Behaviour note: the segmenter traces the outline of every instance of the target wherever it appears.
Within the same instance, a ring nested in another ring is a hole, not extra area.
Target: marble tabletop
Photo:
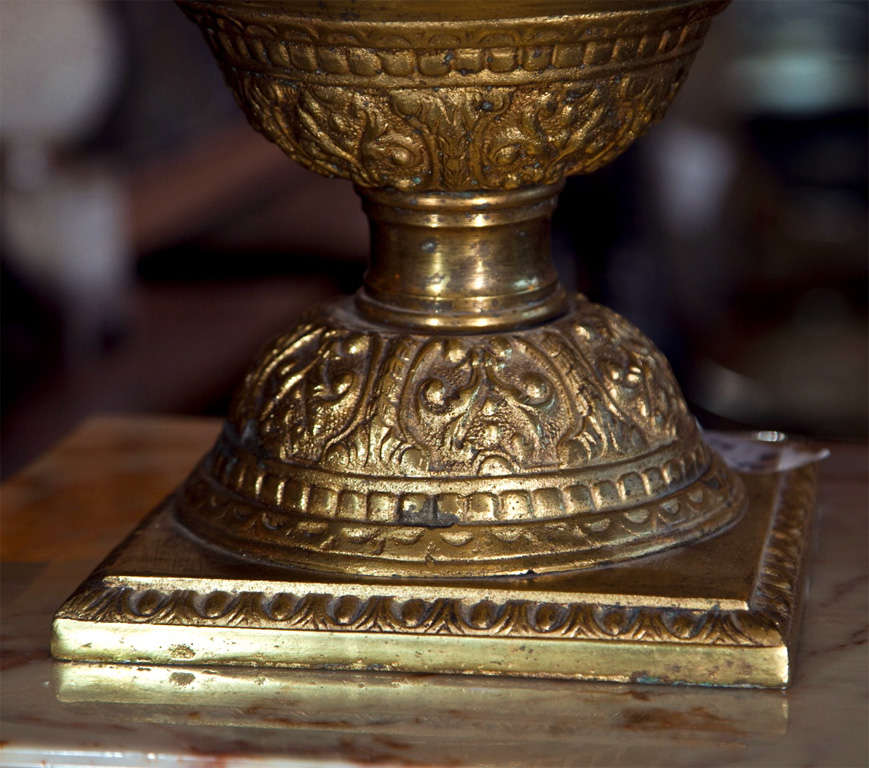
[[[60,603],[139,519],[178,484],[218,433],[217,421],[176,418],[109,417],[91,420],[3,486],[0,549],[2,556],[2,643],[0,663],[0,765],[29,766],[129,765],[238,766],[289,765],[600,765],[865,766],[869,760],[869,727],[867,717],[867,446],[836,444],[821,468],[820,502],[809,569],[810,588],[804,614],[796,678],[789,691],[735,690],[509,679],[489,679],[357,673],[65,665],[51,661],[48,646],[51,616]]]

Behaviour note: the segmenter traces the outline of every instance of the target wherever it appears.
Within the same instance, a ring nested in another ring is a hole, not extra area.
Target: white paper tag
[[[804,465],[823,460],[829,456],[829,450],[789,439],[785,433],[770,431],[763,431],[751,433],[708,431],[703,430],[704,441],[722,457],[729,466],[739,472],[763,474],[787,471]]]

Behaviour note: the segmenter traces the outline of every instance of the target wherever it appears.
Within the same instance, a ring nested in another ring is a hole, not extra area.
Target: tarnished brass
[[[272,343],[242,384],[218,442],[162,511],[65,605],[55,620],[54,653],[64,659],[339,667],[746,685],[781,685],[790,678],[789,647],[812,484],[796,472],[750,487],[753,518],[740,521],[748,499],[743,481],[703,442],[665,359],[639,331],[613,312],[562,290],[549,254],[549,220],[565,175],[593,171],[622,152],[670,103],[723,0],[553,0],[386,2],[371,0],[180,0],[181,8],[199,25],[252,124],[307,168],[354,181],[371,224],[371,262],[357,297],[313,310],[301,324]],[[776,481],[806,486],[783,503],[774,491]]]
[[[251,123],[309,169],[354,180],[371,223],[371,262],[355,301],[321,309],[270,347],[244,383],[219,442],[178,496],[178,518],[187,528],[214,545],[249,557],[329,572],[442,578],[549,572],[589,567],[644,555],[715,533],[738,519],[745,502],[740,482],[703,444],[666,362],[642,334],[609,310],[565,295],[550,258],[549,221],[565,174],[592,171],[618,154],[668,107],[720,2],[545,2],[473,9],[453,3],[182,1],[181,6],[203,31]]]
[[[253,125],[297,161],[319,173],[349,178],[362,188],[390,188],[404,192],[469,192],[516,189],[557,183],[567,174],[592,172],[623,152],[651,122],[661,117],[683,81],[713,17],[729,0],[529,0],[467,3],[462,0],[180,0],[181,7],[203,31],[230,85]]]

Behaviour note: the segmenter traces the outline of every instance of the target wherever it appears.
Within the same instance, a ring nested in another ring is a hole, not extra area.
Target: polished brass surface
[[[439,331],[492,331],[536,324],[566,313],[567,301],[550,256],[550,219],[561,184],[495,193],[405,193],[394,190],[360,190],[371,225],[371,261],[356,301],[366,318],[412,329]]]
[[[232,664],[338,669],[532,676],[617,681],[780,687],[791,680],[807,535],[814,506],[816,469],[810,465],[781,474],[744,476],[750,499],[749,513],[724,535],[612,568],[520,579],[436,580],[333,578],[285,568],[269,568],[203,548],[188,539],[173,520],[172,499],[143,524],[63,606],[54,620],[53,656],[66,660],[194,665]]]

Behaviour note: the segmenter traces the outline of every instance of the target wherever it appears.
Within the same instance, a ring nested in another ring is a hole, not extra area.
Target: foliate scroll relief
[[[557,183],[567,174],[592,172],[618,155],[651,123],[661,117],[684,78],[711,19],[727,2],[714,0],[689,7],[678,5],[602,14],[583,13],[565,17],[437,22],[414,21],[379,23],[295,17],[267,5],[255,9],[182,0],[182,6],[203,31],[242,107],[255,127],[300,163],[322,174],[346,177],[363,187],[392,187],[402,190],[514,189],[525,185]]]
[[[295,83],[229,70],[225,73],[253,125],[299,163],[322,174],[349,178],[362,187],[392,187],[402,190],[512,189],[527,185],[556,183],[568,174],[593,172],[621,153],[666,109],[680,82],[687,65],[673,61],[652,72],[643,71],[611,75],[597,82],[550,83],[540,86],[506,87],[448,87],[436,89],[369,89]]]
[[[492,476],[580,469],[594,464],[654,451],[684,439],[696,439],[696,431],[666,362],[647,339],[611,311],[583,300],[565,319],[541,328],[509,333],[433,338],[403,333],[347,328],[323,314],[278,341],[246,380],[233,407],[229,422],[251,455],[298,465],[356,474],[410,477]]]

